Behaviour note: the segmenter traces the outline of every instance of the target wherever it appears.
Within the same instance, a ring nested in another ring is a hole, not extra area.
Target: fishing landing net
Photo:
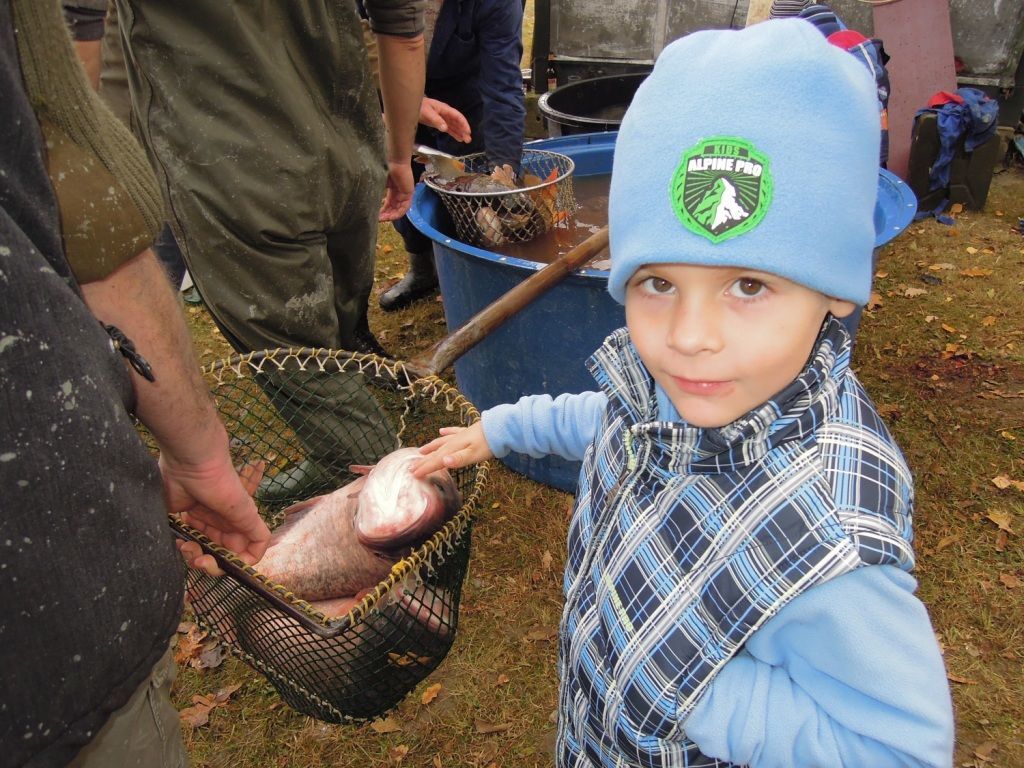
[[[454,181],[433,175],[428,169],[420,179],[440,197],[453,222],[459,239],[470,244],[487,248],[530,241],[557,227],[568,228],[577,209],[572,182],[574,160],[564,155],[544,150],[524,149],[522,153],[519,188],[503,189],[488,176],[493,170],[484,152],[457,158],[464,163],[467,176]]]
[[[217,557],[227,575],[217,578],[190,568],[187,578],[187,596],[200,626],[226,644],[229,650],[267,678],[289,706],[304,714],[332,723],[372,720],[395,706],[446,657],[457,628],[461,588],[468,564],[472,517],[486,481],[487,467],[483,464],[451,473],[464,500],[459,512],[424,544],[398,562],[387,576],[346,614],[329,618],[281,585],[277,584],[173,517],[170,522],[179,536],[196,540]],[[433,375],[415,380],[400,362],[370,355],[333,350],[281,349],[232,357],[205,367],[216,404],[226,425],[235,464],[266,462],[265,480],[255,498],[272,529],[283,519],[281,511],[292,503],[343,487],[355,477],[348,466],[372,463],[401,445],[417,446],[436,436],[439,426],[471,425],[480,414],[458,391]],[[316,465],[303,489],[289,496],[288,470],[306,461]]]

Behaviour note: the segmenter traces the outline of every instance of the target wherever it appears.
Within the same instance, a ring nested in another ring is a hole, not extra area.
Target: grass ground
[[[995,176],[985,212],[959,212],[952,227],[930,220],[914,224],[880,254],[872,306],[863,319],[854,364],[905,452],[918,481],[915,526],[919,587],[944,650],[957,716],[957,766],[1024,766],[1024,651],[1024,546],[1024,325],[1024,238],[1016,228],[1024,212],[1024,172],[1015,168]],[[560,614],[560,579],[570,498],[496,466],[477,523],[457,642],[443,665],[399,706],[383,727],[325,725],[287,709],[262,677],[233,659],[204,671],[185,667],[175,688],[178,705],[187,708],[194,698],[234,685],[242,686],[199,727],[185,726],[194,767],[266,768],[270,766],[494,766],[521,768],[550,765],[556,692],[554,635]],[[371,324],[384,345],[398,356],[411,357],[445,334],[441,303],[429,299],[396,314],[379,314],[374,298]],[[384,289],[405,271],[400,244],[390,227],[381,227],[376,292]],[[229,353],[201,307],[188,310],[199,355],[207,362]],[[423,690],[438,683],[439,695],[423,704]]]

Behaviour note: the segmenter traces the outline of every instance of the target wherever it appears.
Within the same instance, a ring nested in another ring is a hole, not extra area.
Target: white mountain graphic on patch
[[[729,221],[739,221],[750,215],[737,201],[735,187],[723,178],[719,178],[715,186],[722,185],[719,202],[715,210],[711,228],[713,231]]]
[[[714,232],[729,221],[741,221],[750,215],[737,201],[735,187],[725,178],[719,177],[692,213],[693,217],[709,231]]]

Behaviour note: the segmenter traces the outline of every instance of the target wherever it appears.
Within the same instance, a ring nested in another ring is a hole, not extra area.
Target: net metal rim
[[[204,551],[214,554],[254,580],[264,589],[292,606],[308,620],[295,616],[308,629],[325,638],[335,637],[363,621],[394,588],[425,566],[429,571],[440,565],[467,532],[478,509],[489,470],[489,463],[483,462],[477,465],[471,493],[465,497],[459,511],[426,541],[395,564],[388,575],[345,614],[332,618],[324,615],[283,585],[275,583],[232,553],[173,515],[169,516],[171,528],[200,543]],[[336,349],[302,347],[264,350],[234,355],[203,365],[203,375],[212,377],[215,385],[222,385],[227,371],[239,378],[248,378],[263,371],[263,365],[272,364],[280,371],[293,359],[302,371],[312,361],[320,371],[326,372],[331,361],[345,371],[355,370],[377,376],[387,373],[414,395],[418,387],[433,403],[443,398],[446,411],[460,410],[471,423],[480,419],[479,411],[455,388],[435,375],[417,376],[402,362],[372,354]],[[242,586],[259,594],[259,589],[227,573]],[[248,655],[232,645],[232,652]],[[403,417],[399,435],[405,430]],[[355,368],[346,367],[350,361]]]
[[[473,199],[484,198],[501,198],[535,191],[558,185],[574,174],[575,166],[573,159],[566,155],[546,150],[524,149],[522,155],[523,161],[522,166],[526,166],[528,160],[547,158],[565,168],[556,178],[543,181],[537,184],[505,190],[478,192],[460,191],[448,189],[438,184],[430,174],[424,173],[420,179],[431,189],[442,196]],[[457,158],[465,163],[487,157],[483,151]]]

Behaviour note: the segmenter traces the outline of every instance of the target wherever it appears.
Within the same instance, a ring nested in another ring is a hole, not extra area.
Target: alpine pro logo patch
[[[716,244],[749,231],[761,222],[771,201],[772,187],[768,158],[754,148],[750,142],[736,137],[717,136],[702,140],[685,152],[673,176],[670,193],[673,209],[684,227]]]

